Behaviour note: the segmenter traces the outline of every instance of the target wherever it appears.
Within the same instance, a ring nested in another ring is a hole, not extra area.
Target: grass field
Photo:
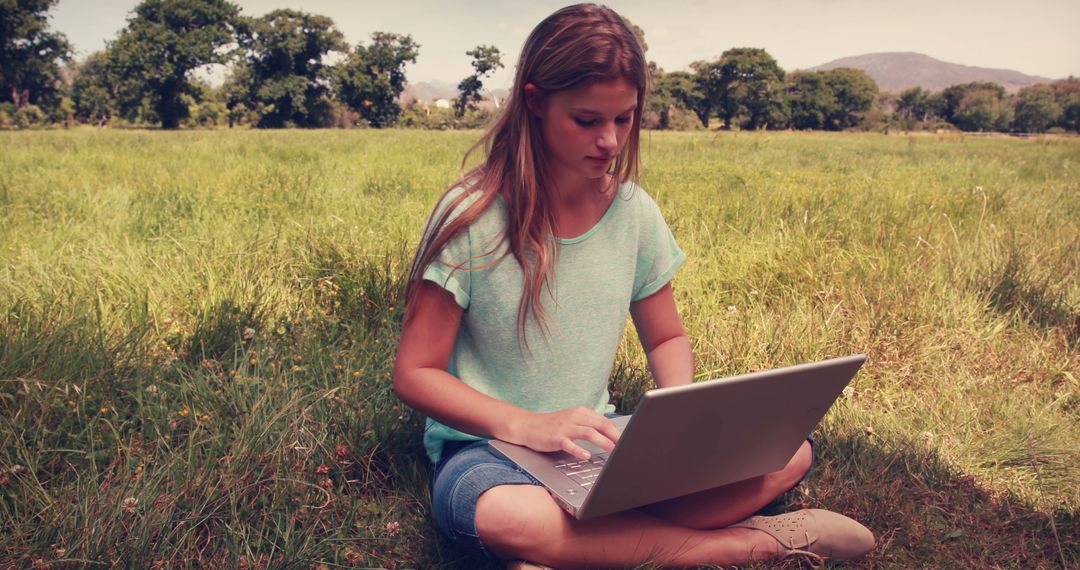
[[[430,515],[419,416],[402,407],[389,388],[400,318],[403,276],[428,210],[456,173],[475,132],[366,131],[104,132],[91,130],[0,133],[0,459],[0,567],[472,567],[486,564],[437,537]],[[853,567],[1078,567],[1080,560],[1080,140],[789,133],[645,133],[642,183],[658,201],[689,260],[675,279],[676,296],[696,351],[700,378],[859,352],[870,355],[867,364],[818,430],[819,460],[803,488],[786,499],[788,507],[813,506],[845,512],[875,530],[879,547]],[[616,363],[612,391],[620,410],[629,411],[647,385],[646,362],[630,329]]]

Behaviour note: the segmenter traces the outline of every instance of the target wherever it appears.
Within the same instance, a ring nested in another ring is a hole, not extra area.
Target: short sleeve
[[[633,293],[630,302],[635,302],[648,297],[659,290],[670,281],[686,259],[684,252],[680,249],[658,206],[652,198],[639,190],[641,202],[638,242],[638,257],[636,267]]]
[[[470,303],[471,279],[471,271],[462,268],[467,266],[473,255],[471,246],[469,229],[466,228],[448,242],[428,266],[423,269],[422,279],[432,282],[451,293],[456,303],[463,309],[467,309]],[[423,237],[423,243],[427,243],[434,226],[443,215],[446,209],[464,190],[454,189],[447,193],[436,208]],[[447,224],[467,208],[472,199],[466,199],[455,207],[455,211],[447,218]]]

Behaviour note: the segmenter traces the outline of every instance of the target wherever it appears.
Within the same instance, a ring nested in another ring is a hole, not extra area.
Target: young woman
[[[586,521],[569,518],[534,479],[488,451],[486,438],[497,438],[542,451],[562,450],[586,459],[589,455],[574,440],[584,440],[610,451],[619,435],[611,420],[607,383],[627,314],[631,315],[658,386],[672,386],[693,381],[693,354],[675,305],[670,282],[684,258],[654,201],[636,184],[640,127],[649,71],[639,42],[623,20],[608,8],[587,4],[562,8],[540,23],[525,42],[510,99],[496,123],[468,153],[484,146],[485,161],[468,172],[446,192],[430,218],[409,278],[406,316],[396,362],[394,388],[401,400],[429,417],[423,440],[433,464],[432,503],[438,526],[449,538],[503,559],[525,559],[557,567],[628,566],[649,561],[677,565],[740,563],[798,552],[833,558],[859,557],[874,545],[871,532],[845,516],[819,510],[745,519],[800,482],[812,462],[812,447],[805,443],[783,470],[701,493]]]

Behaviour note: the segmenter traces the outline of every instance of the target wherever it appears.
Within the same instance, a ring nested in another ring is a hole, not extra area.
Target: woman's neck
[[[578,181],[579,186],[568,188],[558,186],[553,194],[557,211],[558,226],[557,233],[560,238],[571,238],[576,237],[588,231],[603,217],[611,203],[616,185],[613,177],[608,175],[601,179],[587,179]]]
[[[603,177],[594,179],[578,177],[570,178],[557,178],[553,181],[555,190],[553,194],[560,209],[577,207],[582,204],[594,202],[598,196],[610,194],[616,185],[613,176],[608,174]]]

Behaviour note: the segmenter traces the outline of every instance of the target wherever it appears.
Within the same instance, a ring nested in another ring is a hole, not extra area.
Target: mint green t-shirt
[[[422,276],[449,291],[464,311],[447,371],[480,392],[534,412],[549,412],[582,406],[604,413],[613,411],[607,385],[631,303],[650,296],[668,283],[685,259],[655,201],[641,188],[629,182],[623,184],[603,217],[594,227],[578,237],[562,239],[550,291],[545,289],[541,298],[547,317],[547,339],[530,316],[526,329],[528,348],[519,342],[517,322],[518,306],[523,290],[523,272],[513,256],[508,254],[490,267],[469,270],[453,268],[490,250],[498,243],[506,226],[506,209],[500,198],[466,230],[453,239]],[[438,462],[445,441],[481,439],[428,418],[423,440],[430,460]],[[471,263],[474,268],[499,257],[508,247],[503,242],[491,254]],[[436,210],[436,220],[449,202],[464,190],[451,191]],[[462,212],[474,198],[467,198],[454,212]]]

